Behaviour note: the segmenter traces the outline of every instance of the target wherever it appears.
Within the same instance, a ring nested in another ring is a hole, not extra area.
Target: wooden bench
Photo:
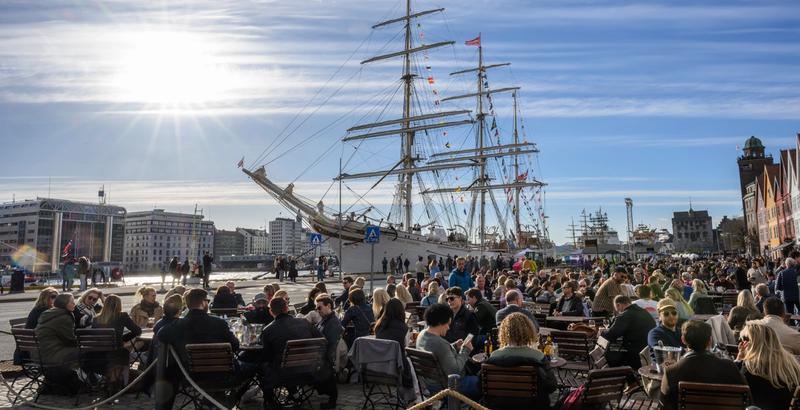
[[[680,409],[689,410],[705,410],[711,408],[718,410],[740,410],[745,408],[750,404],[751,398],[750,388],[746,385],[714,384],[706,383],[679,382],[678,390],[678,404]]]
[[[536,404],[538,383],[537,370],[534,366],[524,366],[504,367],[488,364],[481,364],[481,380],[484,404],[491,408],[505,408],[509,406],[522,406],[526,408],[535,408]]]

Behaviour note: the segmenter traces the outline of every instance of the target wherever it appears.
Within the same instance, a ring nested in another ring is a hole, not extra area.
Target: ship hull
[[[449,256],[473,256],[478,257],[482,254],[488,258],[502,254],[496,251],[481,251],[461,246],[440,243],[406,239],[401,237],[395,238],[382,237],[380,242],[374,245],[374,272],[382,272],[382,261],[384,257],[388,259],[401,257],[410,261],[409,268],[413,270],[414,265],[420,255],[427,261],[427,256],[431,255],[445,259]],[[329,237],[328,241],[334,253],[339,256],[342,264],[342,271],[346,274],[366,274],[370,273],[371,255],[371,245],[361,242],[351,242],[345,241],[342,245],[342,254],[338,255],[340,239],[334,237]],[[507,257],[507,253],[502,255]]]

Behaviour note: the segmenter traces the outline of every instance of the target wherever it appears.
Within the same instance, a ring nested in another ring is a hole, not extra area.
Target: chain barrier
[[[88,406],[77,408],[73,408],[73,410],[90,410],[98,408],[98,407],[114,401],[126,393],[151,371],[156,365],[157,361],[154,361],[132,382],[118,392],[98,403],[94,403]],[[47,410],[63,410],[63,408],[49,406],[37,403],[32,400],[14,406],[27,406],[39,408]],[[16,401],[20,396],[7,381],[4,376],[0,373],[0,381],[8,390],[7,396],[13,395]]]

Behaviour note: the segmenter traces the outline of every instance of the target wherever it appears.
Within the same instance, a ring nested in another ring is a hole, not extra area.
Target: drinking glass
[[[558,343],[553,343],[552,346],[552,358],[555,359],[559,357]]]

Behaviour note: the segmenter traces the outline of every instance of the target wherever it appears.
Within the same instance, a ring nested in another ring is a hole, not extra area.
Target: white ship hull
[[[390,237],[382,237],[380,242],[374,245],[374,271],[382,273],[381,262],[385,256],[388,260],[400,256],[404,259],[409,258],[411,270],[421,255],[426,261],[429,254],[446,259],[447,255],[454,256],[465,256],[469,255],[477,257],[481,256],[481,251],[464,247],[434,242],[404,239],[401,234],[397,239]],[[361,242],[351,242],[345,241],[342,245],[342,255],[338,255],[340,239],[331,237],[327,240],[335,254],[340,257],[343,273],[353,275],[370,273],[371,255],[371,245]],[[484,251],[482,254],[488,258],[502,254],[496,251]]]

